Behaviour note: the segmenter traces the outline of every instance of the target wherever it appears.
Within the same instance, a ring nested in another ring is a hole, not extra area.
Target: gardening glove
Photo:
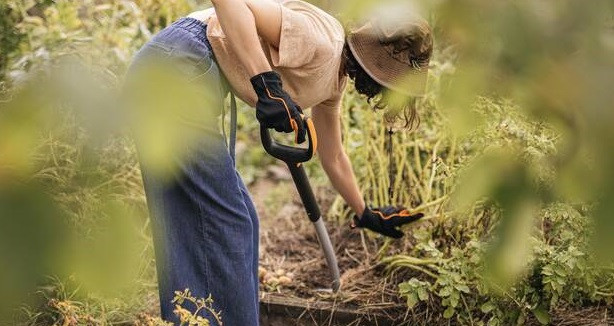
[[[412,214],[406,209],[402,207],[387,206],[380,208],[374,208],[372,209],[367,206],[361,216],[355,215],[352,222],[351,227],[366,228],[383,235],[397,239],[401,238],[403,234],[397,227],[417,221],[425,215],[422,213]]]
[[[261,125],[267,128],[273,128],[279,132],[284,132],[288,133],[294,131],[296,143],[303,143],[306,138],[306,130],[301,108],[297,105],[283,89],[281,80],[279,74],[273,71],[269,71],[253,76],[250,80],[258,98],[256,106],[256,116]]]

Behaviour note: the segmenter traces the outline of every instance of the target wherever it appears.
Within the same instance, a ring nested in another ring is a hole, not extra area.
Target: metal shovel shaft
[[[329,268],[332,276],[333,280],[332,286],[333,292],[338,292],[340,285],[340,274],[336,257],[332,244],[325,226],[324,222],[322,218],[319,218],[314,224],[319,242],[323,251]]]
[[[314,195],[308,179],[302,164],[288,163],[288,166],[304,206],[309,219],[314,223],[318,240],[325,256],[329,270],[333,279],[332,288],[334,292],[337,292],[340,286],[340,274],[336,257],[329,235],[327,231]]]

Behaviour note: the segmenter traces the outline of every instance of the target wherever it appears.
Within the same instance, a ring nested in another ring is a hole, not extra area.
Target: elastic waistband
[[[197,19],[190,17],[183,17],[174,22],[171,26],[181,28],[193,34],[197,38],[202,41],[206,43],[209,48],[212,48],[207,38],[207,24]]]

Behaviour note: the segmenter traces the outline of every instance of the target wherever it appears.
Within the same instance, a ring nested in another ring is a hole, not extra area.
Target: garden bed
[[[258,180],[249,187],[261,220],[260,234],[261,298],[261,326],[295,325],[299,326],[336,325],[392,325],[457,324],[454,320],[443,319],[442,315],[444,308],[433,305],[420,305],[412,310],[407,308],[407,303],[399,295],[398,284],[414,276],[420,278],[425,276],[413,271],[404,269],[390,274],[378,259],[378,251],[382,249],[382,241],[370,238],[357,230],[352,230],[348,224],[327,220],[327,228],[336,252],[341,274],[341,289],[336,295],[330,290],[331,280],[327,266],[317,240],[313,226],[307,218],[293,184],[287,177],[277,174]],[[589,306],[582,308],[560,306],[551,312],[551,325],[614,325],[614,312],[611,306]],[[314,189],[324,215],[336,195],[329,187],[321,186]],[[385,249],[388,254],[398,252],[409,251],[404,247],[412,243],[394,241]],[[540,325],[535,318],[531,317],[526,320],[526,325]]]

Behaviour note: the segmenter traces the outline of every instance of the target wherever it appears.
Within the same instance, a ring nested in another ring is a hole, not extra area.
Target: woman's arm
[[[318,152],[321,163],[333,186],[341,195],[347,203],[358,216],[362,214],[365,208],[365,203],[356,181],[350,161],[343,148],[342,143],[340,117],[338,110],[334,110],[328,107],[321,107],[315,106],[312,110],[312,116],[317,133],[318,139]]]
[[[234,53],[236,53],[240,61],[247,69],[250,76],[272,70],[262,48],[259,39],[259,35],[270,44],[276,47],[279,45],[281,24],[281,8],[279,4],[271,0],[212,0],[218,20]]]

